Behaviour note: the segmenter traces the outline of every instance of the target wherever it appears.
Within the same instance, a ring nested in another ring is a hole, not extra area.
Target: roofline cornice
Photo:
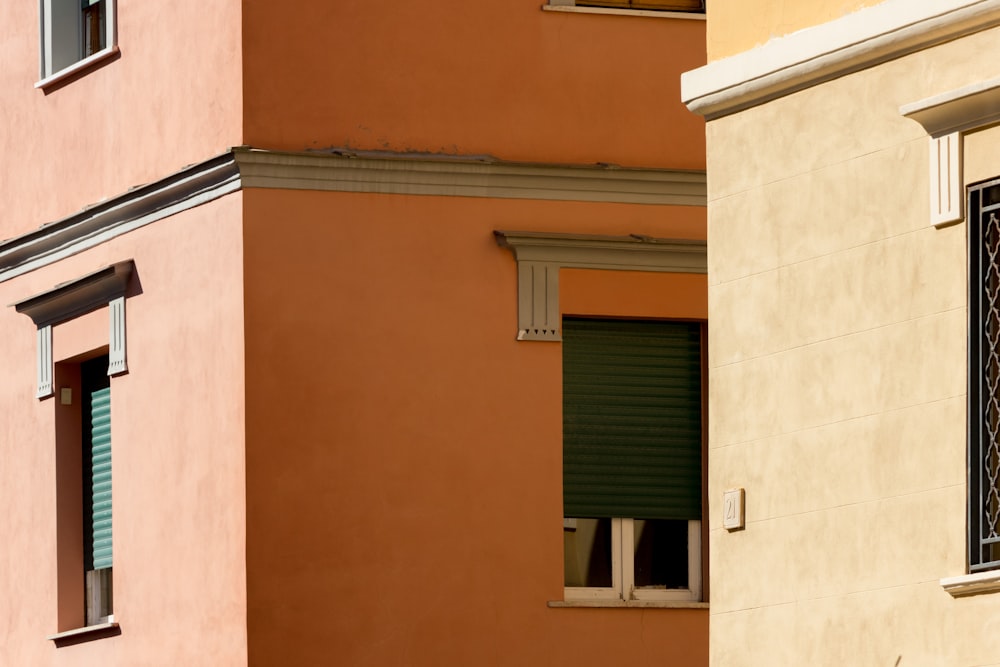
[[[827,81],[883,63],[933,46],[1000,25],[1000,0],[886,0],[879,4],[847,15],[841,18],[774,39],[754,49],[712,62],[681,76],[682,100],[690,110],[711,120],[744,110]]]
[[[453,196],[687,206],[706,206],[706,179],[703,171],[619,167],[614,165],[567,165],[506,162],[488,156],[466,157],[350,151],[334,151],[295,153],[236,147],[221,155],[189,167],[156,182],[140,186],[20,236],[0,242],[0,283],[80,252],[145,225],[246,188],[265,188],[394,194]]]

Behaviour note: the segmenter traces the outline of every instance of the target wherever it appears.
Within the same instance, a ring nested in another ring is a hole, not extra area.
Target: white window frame
[[[116,21],[116,0],[105,0],[104,48],[88,56],[83,56],[83,12],[80,0],[39,0],[39,66],[39,79],[34,88],[44,88],[67,78],[94,65],[118,53]],[[57,68],[56,62],[66,62]]]
[[[611,553],[612,587],[564,587],[564,597],[565,601],[606,601],[631,600],[671,602],[678,601],[700,601],[702,592],[701,520],[688,520],[688,589],[654,589],[636,588],[634,574],[634,518],[611,518]]]

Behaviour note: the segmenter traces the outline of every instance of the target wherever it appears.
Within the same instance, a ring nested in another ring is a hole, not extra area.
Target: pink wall
[[[29,318],[6,307],[0,310],[0,364],[5,374],[0,389],[0,506],[5,507],[4,545],[0,552],[0,596],[4,609],[0,626],[0,665],[43,667],[99,665],[184,665],[213,667],[246,665],[245,510],[241,216],[243,195],[238,194],[170,218],[53,265],[0,284],[0,303],[9,304],[118,261],[134,259],[141,293],[127,298],[128,374],[112,379],[112,405],[115,615],[122,628],[119,636],[56,649],[45,637],[63,628],[57,627],[55,401],[35,399],[35,328]],[[54,328],[56,361],[108,344],[107,308]]]
[[[299,151],[332,147],[453,154],[490,154],[509,160],[579,163],[607,162],[628,165],[704,169],[704,123],[680,104],[679,73],[705,64],[704,21],[543,12],[543,0],[439,0],[417,3],[394,0],[315,0],[298,3],[296,11],[282,11],[266,0],[244,0],[245,96],[244,141],[257,147]]]
[[[242,131],[241,105],[240,0],[137,2],[120,0],[118,12],[120,57],[47,94],[33,87],[38,78],[39,12],[37,1],[0,3],[0,24],[5,28],[0,43],[0,88],[3,92],[0,121],[0,201],[5,202],[0,222],[0,239],[19,235],[92,204],[216,155],[239,143]]]
[[[659,664],[706,665],[708,610],[549,609],[546,602],[562,599],[561,352],[559,344],[516,342],[516,265],[510,252],[496,246],[492,232],[496,228],[703,238],[704,209],[561,202],[251,190],[245,193],[249,652],[251,665],[556,665]],[[705,278],[656,274],[621,280],[617,272],[568,272],[566,304],[579,312],[621,314],[615,289],[589,294],[587,273],[607,274],[612,286],[636,288],[637,315],[704,317]]]

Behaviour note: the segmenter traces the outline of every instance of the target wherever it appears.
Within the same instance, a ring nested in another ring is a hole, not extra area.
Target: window
[[[632,10],[646,10],[680,12],[705,13],[706,0],[549,0],[549,6],[564,6],[589,7]]]
[[[57,632],[48,637],[60,646],[121,633],[113,614],[111,377],[127,374],[125,303],[135,263],[127,259],[13,304],[18,312],[28,315],[37,327],[36,396],[39,401],[55,399],[55,471],[57,570]],[[53,357],[53,330],[72,319],[108,317],[109,344],[94,350],[61,350],[67,357],[55,364]]]
[[[107,622],[112,614],[112,460],[110,379],[108,375],[109,359],[106,355],[81,364],[82,442],[83,496],[82,500],[84,572],[85,624],[89,626]]]
[[[563,415],[565,594],[567,600],[627,600],[696,601],[701,599],[702,419],[702,325],[696,322],[641,321],[563,318]]]
[[[41,10],[41,61],[40,76],[44,80],[88,59],[109,53],[114,45],[114,0],[40,0]]]
[[[969,193],[969,284],[972,291],[969,302],[969,434],[968,438],[969,540],[970,573],[1000,567],[1000,289],[1000,178],[971,187]]]

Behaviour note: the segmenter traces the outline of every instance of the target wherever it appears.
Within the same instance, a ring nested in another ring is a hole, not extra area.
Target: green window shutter
[[[563,319],[563,399],[564,515],[570,517],[621,517],[651,519],[701,519],[702,439],[701,334],[699,323],[674,322],[574,319]]]
[[[112,567],[112,497],[110,381],[107,375],[108,357],[101,357],[82,365],[83,387],[84,436],[84,543],[85,571]]]

